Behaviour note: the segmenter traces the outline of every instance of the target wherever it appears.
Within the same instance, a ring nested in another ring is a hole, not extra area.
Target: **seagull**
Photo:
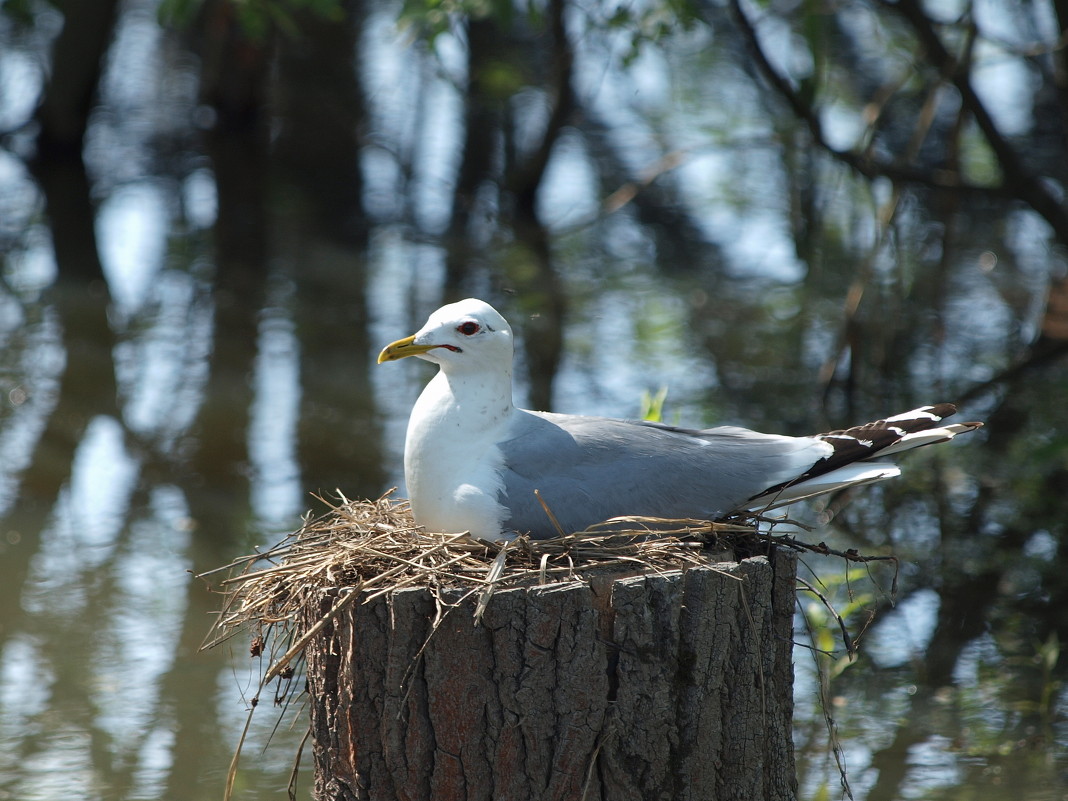
[[[800,437],[765,434],[732,425],[696,430],[650,422],[530,411],[515,407],[512,396],[513,334],[508,322],[489,303],[471,298],[440,307],[416,334],[387,345],[378,357],[379,364],[412,356],[437,364],[439,369],[415,402],[408,424],[404,452],[405,481],[415,522],[431,532],[464,533],[494,542],[524,534],[538,540],[573,533],[618,516],[716,520],[738,514],[761,513],[815,496],[900,475],[900,469],[884,457],[945,440],[983,425],[977,422],[942,424],[957,409],[950,403],[933,404],[845,430]]]

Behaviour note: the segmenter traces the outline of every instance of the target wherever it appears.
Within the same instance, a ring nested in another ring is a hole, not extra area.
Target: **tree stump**
[[[449,609],[425,589],[400,589],[365,604],[358,601],[342,611],[307,647],[317,801],[510,801],[602,799],[609,801],[779,800],[797,798],[792,736],[792,628],[796,558],[780,549],[767,556],[666,573],[598,578],[496,592],[477,626],[473,616],[477,593]],[[337,592],[320,595],[320,608],[307,609],[309,626],[338,603]],[[459,591],[441,591],[442,601],[453,603],[464,595]]]

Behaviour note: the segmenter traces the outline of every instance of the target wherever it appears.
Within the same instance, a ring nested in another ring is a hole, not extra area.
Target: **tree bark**
[[[796,559],[782,551],[763,557],[676,572],[596,579],[501,591],[493,596],[479,625],[473,620],[474,595],[453,608],[440,606],[428,589],[407,589],[346,609],[307,648],[307,667],[311,704],[316,798],[320,801],[474,801],[597,799],[616,801],[779,800],[797,797],[792,740],[792,626]],[[319,607],[307,611],[309,626],[339,600],[335,591],[323,594]],[[452,590],[441,594],[451,604],[463,594]],[[433,625],[437,613],[445,613],[435,631]]]

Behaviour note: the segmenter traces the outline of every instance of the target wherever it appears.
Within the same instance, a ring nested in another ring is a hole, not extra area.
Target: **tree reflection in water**
[[[936,400],[956,400],[988,426],[971,441],[910,459],[903,479],[814,511],[821,539],[902,560],[894,607],[885,570],[844,579],[844,564],[812,565],[859,630],[869,609],[879,612],[853,663],[824,655],[822,679],[800,648],[797,731],[804,798],[840,792],[816,689],[822,684],[857,798],[999,796],[1054,798],[1065,792],[1062,641],[1068,633],[1068,580],[1062,563],[1068,462],[1065,352],[1068,335],[1064,56],[1060,6],[968,7],[951,19],[910,0],[827,9],[700,3],[607,8],[554,1],[518,12],[447,18],[410,3],[398,34],[396,6],[325,1],[319,15],[296,4],[205,2],[156,4],[99,0],[64,5],[6,4],[0,14],[0,344],[0,797],[200,798],[219,789],[244,717],[241,694],[250,688],[244,648],[196,653],[219,599],[189,577],[292,529],[316,491],[375,496],[399,479],[403,423],[425,372],[374,373],[370,357],[445,300],[482,295],[518,323],[524,402],[571,412],[635,415],[642,391],[669,386],[668,418],[805,433]],[[278,797],[299,732],[285,726],[267,757],[249,756],[238,778],[243,797]],[[827,634],[801,596],[814,643]],[[252,737],[265,743],[274,721],[261,713]]]

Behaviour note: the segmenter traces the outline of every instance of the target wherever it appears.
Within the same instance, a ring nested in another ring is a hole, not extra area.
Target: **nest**
[[[589,578],[590,574],[661,572],[734,559],[738,550],[747,555],[760,546],[754,520],[722,522],[636,517],[617,518],[579,532],[545,541],[522,537],[498,544],[474,539],[466,534],[429,533],[414,523],[408,503],[386,495],[374,501],[353,501],[341,496],[337,504],[322,499],[330,511],[304,520],[302,527],[268,550],[244,557],[201,577],[227,570],[231,574],[220,582],[226,599],[204,647],[212,647],[245,630],[252,630],[252,656],[259,656],[271,634],[284,633],[285,650],[275,653],[263,679],[265,684],[280,675],[285,678],[311,638],[358,597],[368,601],[388,592],[414,587],[432,590],[461,589],[479,596],[475,614],[478,621],[495,590]],[[311,600],[326,590],[341,598],[316,624],[301,630],[300,624]]]
[[[302,526],[270,549],[245,556],[200,578],[227,571],[229,575],[220,582],[225,601],[203,647],[213,647],[244,631],[252,631],[251,656],[264,654],[268,640],[274,643],[262,684],[292,675],[292,665],[309,641],[331,620],[358,598],[368,602],[383,594],[412,587],[426,588],[438,595],[443,590],[464,589],[463,598],[477,594],[476,623],[496,590],[586,579],[594,574],[615,576],[676,570],[766,553],[773,546],[837,557],[853,562],[896,561],[893,556],[870,556],[802,542],[788,535],[775,535],[758,529],[760,522],[780,523],[755,515],[718,521],[621,516],[576,533],[545,540],[521,537],[500,544],[475,539],[466,534],[430,533],[415,524],[407,501],[391,498],[391,492],[374,501],[351,501],[339,493],[339,503],[320,498],[330,510],[316,517],[307,516]],[[325,591],[341,599],[312,626],[302,623],[310,603]],[[829,606],[818,589],[799,579],[799,584]],[[852,640],[841,623],[848,650],[853,651]]]

